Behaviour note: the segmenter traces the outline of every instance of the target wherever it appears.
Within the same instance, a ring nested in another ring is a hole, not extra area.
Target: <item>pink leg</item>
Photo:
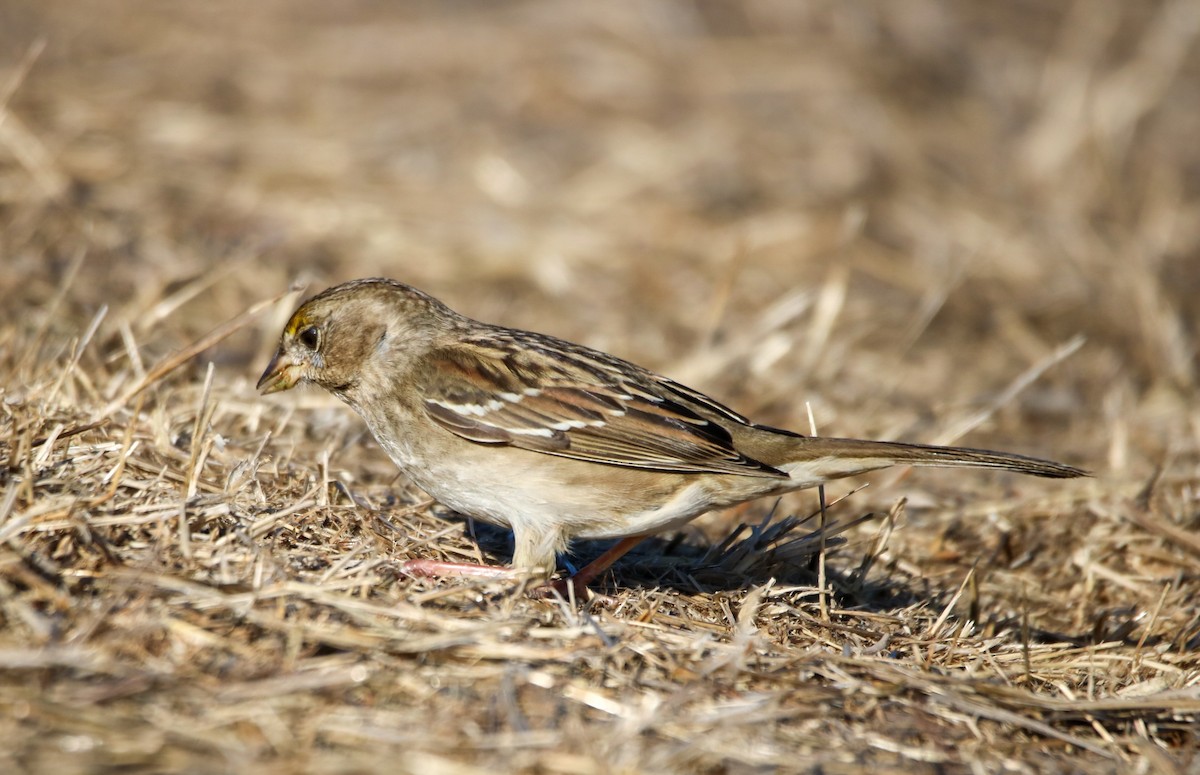
[[[413,577],[431,577],[464,576],[489,579],[504,579],[524,575],[512,568],[484,565],[472,563],[439,561],[426,559],[415,559],[407,561],[401,565],[400,572]]]
[[[534,588],[530,593],[534,598],[549,598],[558,595],[570,600],[572,590],[576,600],[588,599],[587,587],[613,564],[643,540],[645,536],[635,536],[621,539],[597,558],[569,578],[556,580]],[[527,573],[519,569],[461,562],[452,562],[422,559],[408,560],[400,566],[401,573],[414,577],[431,577],[464,576],[488,579],[504,579],[526,577]]]

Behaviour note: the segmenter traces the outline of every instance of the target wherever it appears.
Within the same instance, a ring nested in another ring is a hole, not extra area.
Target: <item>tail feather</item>
[[[788,462],[780,467],[784,470],[802,467],[834,468],[826,473],[830,479],[894,465],[989,468],[1000,469],[1047,478],[1070,478],[1090,475],[1086,470],[1051,461],[1017,454],[980,449],[852,439],[813,437],[797,437],[789,446]]]

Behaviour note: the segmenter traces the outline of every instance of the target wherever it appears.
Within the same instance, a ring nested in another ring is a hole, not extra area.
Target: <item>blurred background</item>
[[[1007,446],[1137,476],[1197,455],[1196,355],[1200,246],[1200,5],[1194,2],[939,2],[542,2],[126,2],[8,0],[0,5],[0,317],[18,329],[39,324],[72,265],[80,274],[49,322],[52,331],[75,336],[103,303],[110,308],[101,332],[128,325],[150,360],[295,283],[310,293],[344,279],[381,274],[413,283],[473,317],[557,334],[614,352],[698,386],[766,422],[806,429],[810,401],[822,432],[945,441],[991,401],[1003,408],[963,442]],[[212,352],[224,389],[249,393],[291,302]],[[1030,368],[1040,376],[1014,398],[1002,392]],[[1055,350],[1079,334],[1087,343],[1057,364]]]
[[[1200,529],[1200,50],[1197,0],[749,0],[376,2],[0,0],[0,740],[3,772],[188,771],[622,772],[855,771],[1114,771],[1183,771],[1195,753]],[[474,318],[547,332],[607,350],[688,383],[765,423],[821,433],[1000,448],[1067,461],[1098,473],[1091,481],[1049,482],[989,472],[882,474],[831,513],[841,524],[909,499],[894,520],[870,519],[829,555],[832,621],[813,596],[807,554],[774,559],[752,538],[703,558],[741,523],[814,510],[812,491],[703,518],[629,556],[602,584],[619,608],[585,612],[528,600],[508,586],[410,579],[397,566],[415,556],[507,562],[506,539],[430,512],[345,407],[315,389],[262,398],[252,389],[298,299],[343,280],[383,274],[415,285]],[[169,375],[153,370],[213,329],[280,293],[288,297]]]

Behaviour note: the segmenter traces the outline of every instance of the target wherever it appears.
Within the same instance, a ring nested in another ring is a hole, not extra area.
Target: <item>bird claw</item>
[[[592,591],[582,579],[572,576],[550,581],[533,588],[528,593],[530,598],[541,600],[561,600],[567,602],[573,601],[578,604],[587,603],[597,604],[606,607],[612,607],[616,605],[615,598]]]
[[[488,579],[514,579],[520,577],[529,578],[524,570],[476,564],[441,561],[426,559],[413,559],[402,563],[399,570],[403,574],[413,578],[468,577]],[[588,579],[580,574],[541,583],[529,590],[528,594],[531,599],[573,601],[578,604],[593,603],[608,607],[614,607],[617,601],[612,597],[595,593],[587,585]]]

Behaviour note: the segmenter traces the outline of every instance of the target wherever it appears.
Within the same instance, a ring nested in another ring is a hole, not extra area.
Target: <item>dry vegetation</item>
[[[1197,359],[1200,323],[1200,6],[1192,0],[788,2],[518,3],[124,2],[8,0],[0,5],[0,746],[2,772],[532,772],[961,771],[1197,772],[1200,707],[1200,422]],[[613,604],[577,607],[533,600],[504,584],[406,579],[396,568],[414,555],[506,561],[508,535],[440,511],[400,477],[350,412],[316,391],[259,398],[252,386],[299,291],[369,274],[403,278],[479,318],[543,330],[616,352],[689,382],[770,423],[807,429],[807,403],[823,433],[995,446],[1091,467],[1094,480],[1053,482],[977,472],[889,472],[830,490],[822,595],[814,492],[712,515],[629,556],[600,585]]]

